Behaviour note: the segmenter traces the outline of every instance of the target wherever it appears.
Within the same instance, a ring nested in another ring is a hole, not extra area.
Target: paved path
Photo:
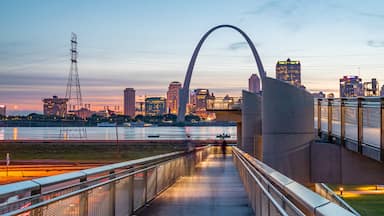
[[[158,216],[167,215],[197,215],[201,216],[210,215],[254,215],[252,210],[248,205],[248,199],[244,188],[233,162],[232,157],[228,155],[225,161],[220,155],[210,155],[207,160],[203,162],[198,166],[194,175],[180,178],[177,183],[164,192],[150,204],[150,206],[144,209],[137,214],[145,216],[150,215]]]

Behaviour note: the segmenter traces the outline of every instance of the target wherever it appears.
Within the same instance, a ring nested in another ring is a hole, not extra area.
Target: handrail
[[[354,215],[353,213],[337,205],[322,197],[318,194],[312,191],[300,184],[289,178],[253,157],[244,152],[236,147],[232,150],[249,162],[249,164],[257,170],[264,178],[267,182],[266,183],[272,184],[275,188],[293,203],[297,207],[307,215],[330,215],[329,213],[333,212],[332,215]]]
[[[173,173],[177,170],[170,171],[172,167],[179,163],[178,167],[183,166],[178,161],[185,161],[189,164],[198,162],[205,158],[209,151],[210,146],[198,147],[193,150],[180,152],[175,152],[124,162],[93,168],[75,172],[26,181],[0,186],[0,198],[2,203],[0,205],[0,214],[8,214],[13,215],[17,212],[21,213],[33,209],[37,209],[57,201],[78,195],[86,191],[91,191],[95,188],[113,182],[118,183],[120,179],[132,178],[136,174],[147,176],[147,172],[156,171],[156,184],[155,189],[145,183],[145,191],[147,191],[147,187],[151,187],[151,190],[155,190],[155,196],[164,190],[182,173],[188,172],[188,170],[180,170],[177,175]],[[157,176],[158,169],[163,165],[167,167],[167,174],[168,178],[161,180],[163,177]],[[136,204],[131,204],[132,211],[136,210]],[[145,202],[151,198],[145,194]],[[17,199],[7,199],[16,195]],[[160,181],[159,186],[157,186],[157,181]]]

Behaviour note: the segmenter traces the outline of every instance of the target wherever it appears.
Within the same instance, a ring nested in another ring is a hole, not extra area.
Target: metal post
[[[88,214],[88,191],[84,191],[80,196],[79,211],[79,215],[82,216],[87,216]],[[80,179],[80,183],[83,183],[87,181],[86,175],[85,177],[84,177]],[[81,184],[80,188],[84,188],[87,187],[85,184]]]
[[[341,98],[340,101],[340,128],[341,126],[340,131],[340,144],[343,146],[345,146],[345,100],[346,100],[345,98]]]
[[[384,98],[381,98],[380,101],[380,133],[380,153],[381,157],[380,158],[383,163],[384,159]]]
[[[111,215],[115,215],[115,208],[116,198],[116,194],[115,181],[114,181],[110,183],[109,185],[110,205],[110,213]],[[113,170],[109,172],[110,176],[109,179],[113,179],[115,178],[115,174],[114,170]]]
[[[321,134],[321,103],[322,99],[318,98],[317,101],[317,108],[318,120],[317,125],[318,123],[318,135],[320,138]]]
[[[362,149],[363,133],[363,111],[362,102],[363,98],[358,98],[358,112],[357,110],[358,118],[358,132],[357,130],[358,136],[358,152],[361,153],[362,153]]]
[[[131,203],[130,201],[131,209],[131,215],[133,215],[134,211],[134,175],[130,176],[130,181],[131,179],[129,189],[130,189],[129,191],[129,195],[131,199],[130,198]]]
[[[331,142],[332,142],[332,105],[333,99],[328,99],[328,123],[327,121],[328,125],[328,141]]]
[[[144,173],[144,186],[145,184],[144,191],[144,203],[147,203],[148,198],[147,200],[148,183],[148,170],[145,170]]]

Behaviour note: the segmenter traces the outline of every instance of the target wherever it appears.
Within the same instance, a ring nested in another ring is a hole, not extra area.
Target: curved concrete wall
[[[261,110],[261,95],[246,91],[242,90],[242,95],[243,100],[242,107],[242,132],[241,130],[242,139],[240,148],[244,151],[250,154],[260,160],[262,160],[262,153],[261,130],[261,126],[262,128],[261,119],[262,115]]]
[[[313,124],[314,126],[313,96],[308,92],[284,82],[268,77],[263,80],[262,123],[263,155],[263,161],[291,178],[302,183],[310,183],[310,143],[314,140],[314,135]]]

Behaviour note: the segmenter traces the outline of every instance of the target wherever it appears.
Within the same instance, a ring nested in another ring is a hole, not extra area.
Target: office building
[[[136,117],[138,115],[145,115],[145,102],[146,96],[144,95],[140,95],[136,97],[135,109],[135,113]]]
[[[67,105],[68,99],[66,98],[59,98],[58,96],[54,96],[51,98],[46,98],[42,100],[43,102],[43,111],[44,115],[52,116],[52,115],[64,117],[67,115]]]
[[[167,93],[167,103],[168,113],[175,114],[179,113],[178,112],[179,102],[179,93],[182,85],[180,82],[174,81],[169,84],[169,85]]]
[[[248,81],[248,88],[249,92],[258,93],[260,92],[260,80],[258,76],[256,75],[258,74],[252,74]]]
[[[135,90],[132,88],[126,88],[124,91],[124,115],[127,115],[133,117],[135,116]]]
[[[298,87],[302,87],[301,82],[301,66],[300,61],[293,61],[288,58],[286,61],[278,61],[276,65],[276,79],[284,81]]]
[[[384,96],[384,85],[382,85],[380,92],[380,96]]]
[[[6,116],[6,105],[0,105],[0,116]]]
[[[357,76],[342,76],[344,77],[340,79],[340,97],[354,97],[363,96],[363,88],[362,79]]]
[[[207,107],[208,99],[210,99],[214,98],[213,93],[211,96],[208,89],[196,89],[191,93],[190,100],[191,98],[191,102],[190,102],[193,106],[193,112],[204,111],[206,111]]]
[[[364,82],[363,85],[364,96],[380,96],[380,89],[379,84],[376,79],[377,78],[372,78],[370,82]]]
[[[167,113],[166,100],[164,97],[149,97],[145,99],[145,114],[151,116],[162,115],[166,113]]]

